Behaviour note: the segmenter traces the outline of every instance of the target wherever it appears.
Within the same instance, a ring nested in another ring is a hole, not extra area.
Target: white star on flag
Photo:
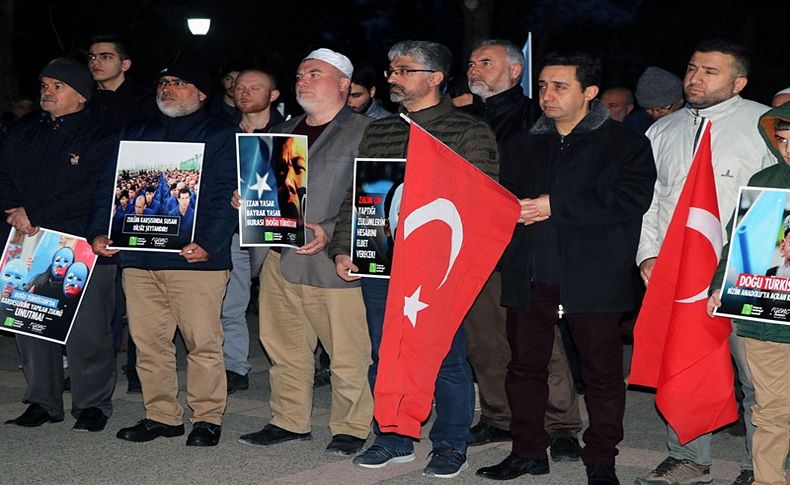
[[[416,327],[417,313],[428,307],[429,305],[419,300],[421,290],[421,286],[416,289],[416,291],[410,296],[406,296],[404,299],[404,308],[403,313],[410,321],[413,327]]]
[[[256,190],[258,194],[258,199],[260,199],[264,191],[268,191],[272,190],[267,181],[269,173],[267,172],[262,178],[256,171],[256,183],[252,185],[248,185],[250,190]]]

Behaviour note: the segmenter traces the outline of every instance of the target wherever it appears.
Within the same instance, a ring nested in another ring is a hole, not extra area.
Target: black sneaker
[[[739,475],[735,480],[732,485],[753,485],[755,478],[753,470],[742,469]]]
[[[588,485],[621,485],[616,475],[614,466],[609,464],[590,464],[586,466],[586,472],[588,479]]]
[[[512,438],[509,431],[498,428],[495,427],[483,422],[479,422],[478,424],[469,429],[469,433],[470,435],[469,446],[477,446],[494,442],[507,442],[512,440]]]
[[[242,375],[232,371],[226,369],[227,390],[227,394],[230,395],[238,391],[243,390],[247,390],[249,387],[249,379],[248,375]]]
[[[453,478],[459,475],[461,471],[467,469],[469,465],[465,455],[453,448],[448,446],[441,446],[433,449],[430,454],[431,460],[421,473],[425,476],[441,478]]]
[[[329,456],[340,457],[347,457],[358,453],[362,448],[366,440],[364,439],[344,434],[338,434],[333,436],[331,441],[325,450],[325,454]]]
[[[390,449],[383,446],[374,444],[364,452],[353,459],[352,463],[365,468],[373,468],[373,469],[385,467],[389,464],[406,463],[414,460],[416,455],[411,451],[399,451]]]
[[[560,437],[552,440],[550,447],[550,454],[552,461],[556,462],[569,461],[578,461],[581,457],[581,446],[576,438],[566,437]]]

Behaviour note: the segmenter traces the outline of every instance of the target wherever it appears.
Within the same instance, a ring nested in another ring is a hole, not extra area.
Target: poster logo
[[[137,244],[137,237],[133,236],[130,236],[129,239],[129,244],[132,246],[136,246]]]
[[[270,242],[274,240],[272,232],[265,232],[264,235],[264,239],[266,242]]]
[[[5,321],[4,322],[4,326],[12,327],[14,324],[14,318],[12,317],[6,317]]]
[[[750,315],[752,312],[753,305],[749,304],[744,304],[742,308],[741,313],[743,315]]]

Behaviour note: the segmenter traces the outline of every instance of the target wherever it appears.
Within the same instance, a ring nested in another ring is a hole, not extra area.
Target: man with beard
[[[245,312],[250,302],[251,270],[250,250],[240,247],[238,227],[234,232],[231,244],[231,256],[233,265],[222,309],[221,321],[225,338],[223,348],[228,394],[249,388],[248,374],[252,368],[249,362],[249,331]],[[240,128],[246,133],[260,133],[268,131],[270,127],[282,122],[283,118],[277,110],[273,110],[271,105],[280,95],[274,76],[260,69],[244,69],[236,78],[234,93],[234,102],[241,115]]]
[[[391,115],[381,104],[375,97],[376,91],[376,76],[375,71],[372,66],[365,64],[355,68],[353,75],[350,93],[347,101],[347,105],[356,112],[361,113],[374,119],[379,119]]]
[[[222,334],[220,311],[231,264],[229,245],[237,219],[234,212],[225,201],[235,185],[235,156],[233,127],[207,114],[203,108],[210,81],[202,65],[187,57],[161,71],[157,89],[157,104],[161,113],[158,119],[131,125],[122,132],[121,139],[143,141],[192,142],[205,144],[202,168],[201,205],[194,225],[194,240],[184,245],[179,253],[124,251],[120,253],[130,332],[137,346],[137,372],[141,383],[146,418],[116,434],[119,439],[135,442],[145,442],[161,437],[176,437],[184,434],[183,410],[177,398],[176,353],[173,338],[177,328],[181,331],[187,350],[187,401],[193,412],[191,420],[193,427],[186,442],[187,446],[213,446],[218,445],[227,398],[222,349]],[[91,224],[88,235],[96,253],[108,256],[118,251],[107,249],[106,223]],[[190,191],[182,186],[177,207],[180,215],[189,214]],[[103,194],[96,194],[97,214],[109,213]],[[114,173],[109,171],[104,174],[102,186],[111,186]]]
[[[494,179],[498,176],[497,148],[494,135],[484,122],[453,107],[450,99],[442,94],[452,63],[452,55],[445,45],[426,41],[405,41],[394,45],[388,52],[389,68],[386,72],[390,90],[390,99],[401,106],[401,111],[479,169]],[[472,372],[467,361],[465,328],[461,324],[439,369],[435,387],[436,420],[429,434],[433,447],[430,461],[423,471],[423,475],[444,478],[452,478],[468,467],[466,451],[475,402]],[[391,116],[373,122],[367,129],[360,145],[359,158],[405,158],[409,133],[408,124],[398,116]],[[378,365],[378,352],[382,339],[385,307],[389,285],[388,279],[364,278],[362,284],[369,333],[373,350],[373,363],[369,371],[370,386],[374,389]],[[373,445],[354,459],[354,463],[365,468],[380,468],[391,464],[411,462],[415,459],[413,439],[407,437],[376,431],[376,439]],[[350,258],[352,187],[348,188],[328,254],[334,258],[337,274],[348,282],[359,278],[349,275],[349,270],[358,271]]]
[[[5,223],[0,223],[0,240],[5,241],[9,225],[27,236],[35,235],[40,227],[84,237],[89,220],[92,194],[100,173],[112,165],[114,139],[106,137],[104,131],[85,108],[90,97],[93,81],[87,67],[70,59],[58,59],[43,68],[39,76],[42,115],[14,125],[0,151],[0,207],[6,215]],[[101,257],[95,266],[91,281],[65,347],[69,356],[72,400],[71,414],[76,417],[75,430],[101,431],[112,413],[112,396],[115,386],[115,360],[110,323],[114,308],[116,265]],[[23,401],[30,404],[25,412],[7,424],[25,427],[36,427],[48,422],[58,422],[64,419],[62,345],[20,334],[16,338],[27,383]],[[55,253],[52,266],[41,279],[34,282],[32,291],[51,294],[61,299],[66,268],[75,260],[70,248],[62,248]],[[103,222],[106,231],[110,210],[108,205]],[[102,192],[106,203],[108,193]]]
[[[334,267],[324,249],[332,236],[338,211],[353,171],[353,163],[364,128],[373,120],[350,110],[345,104],[354,67],[346,56],[322,47],[308,54],[297,68],[295,89],[298,102],[306,113],[276,127],[278,132],[307,135],[310,148],[310,200],[305,210],[306,244],[298,249],[253,249],[256,254],[266,253],[260,275],[260,338],[272,362],[270,374],[272,420],[262,430],[241,436],[239,442],[253,446],[267,446],[290,441],[311,440],[311,416],[315,365],[313,353],[319,339],[330,358],[332,399],[329,423],[332,440],[326,448],[326,455],[342,457],[352,455],[361,449],[369,433],[373,407],[372,395],[366,377],[370,359],[370,343],[366,331],[364,307],[358,283],[348,283],[337,278]]]
[[[739,95],[748,82],[749,62],[745,47],[731,41],[717,39],[699,43],[688,63],[683,83],[687,106],[657,120],[645,133],[651,142],[658,172],[652,205],[644,217],[636,260],[644,283],[648,284],[673,213],[693,160],[695,140],[701,136],[702,120],[711,119],[711,147],[720,217],[726,218],[734,212],[740,186],[747,185],[749,178],[761,169],[776,163],[776,158],[764,143],[757,129],[759,117],[768,110],[767,106],[744,99]],[[672,483],[711,482],[710,474],[712,433],[705,434],[683,445],[672,428],[668,424],[666,444],[670,455],[649,474],[636,480],[636,485],[658,485]],[[734,484],[750,484],[753,479],[751,448],[754,426],[751,422],[751,407],[754,403],[754,390],[745,354],[744,339],[732,331],[729,343],[743,395],[744,422],[746,429],[746,453],[741,464],[741,471]],[[722,224],[722,240],[726,242],[729,235]]]

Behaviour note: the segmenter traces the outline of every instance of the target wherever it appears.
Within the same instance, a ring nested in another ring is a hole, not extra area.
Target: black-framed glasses
[[[167,79],[161,79],[157,81],[157,86],[160,88],[164,88],[170,86],[177,88],[183,88],[192,83],[181,79],[168,80]]]
[[[399,68],[394,69],[388,69],[384,71],[384,75],[385,79],[389,79],[393,74],[400,77],[411,77],[412,73],[421,72],[425,72],[432,73],[437,72],[436,70],[424,69],[417,69]]]

